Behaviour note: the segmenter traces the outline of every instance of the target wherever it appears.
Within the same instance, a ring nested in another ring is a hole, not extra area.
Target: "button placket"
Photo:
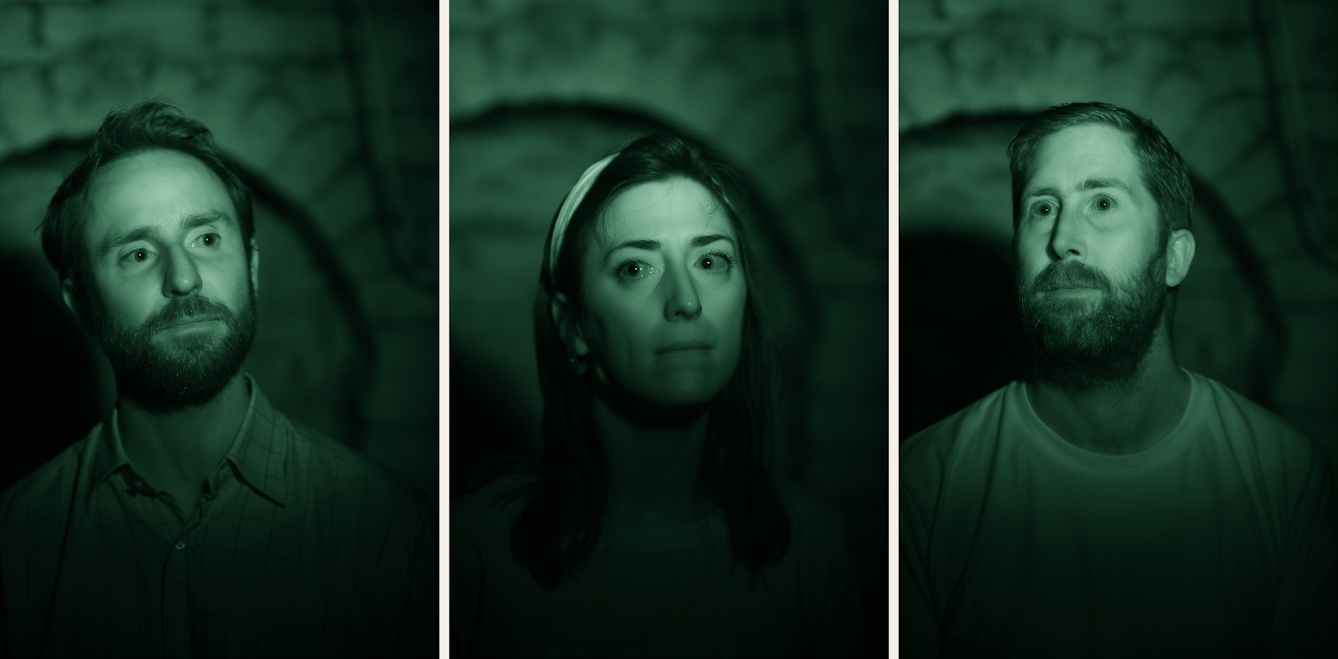
[[[176,540],[173,546],[175,550],[168,553],[164,566],[161,603],[162,609],[162,630],[165,656],[190,656],[190,607],[188,577],[188,562],[191,557],[183,552],[187,545],[184,535]]]

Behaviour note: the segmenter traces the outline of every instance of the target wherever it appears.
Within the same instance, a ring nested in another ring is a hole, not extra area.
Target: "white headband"
[[[550,243],[548,269],[550,279],[555,279],[558,255],[566,229],[574,213],[598,176],[605,168],[619,154],[613,154],[591,165],[582,175],[568,194],[561,207],[555,222]]]

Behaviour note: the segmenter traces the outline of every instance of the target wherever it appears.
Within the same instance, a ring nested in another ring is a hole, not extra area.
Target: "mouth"
[[[194,317],[184,317],[168,325],[165,329],[172,329],[183,328],[204,323],[217,321],[219,319],[214,317],[192,316]]]
[[[1057,298],[1080,297],[1095,295],[1101,293],[1100,289],[1089,287],[1055,287],[1057,288],[1048,289],[1042,292],[1042,295]]]
[[[673,352],[689,350],[706,350],[711,348],[712,346],[706,343],[698,341],[687,341],[672,343],[657,350],[657,354],[663,354]]]

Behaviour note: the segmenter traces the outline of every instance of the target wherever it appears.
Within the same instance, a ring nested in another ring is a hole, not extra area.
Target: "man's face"
[[[1126,135],[1105,125],[1084,125],[1063,129],[1040,142],[1020,203],[1019,220],[1014,245],[1020,311],[1026,334],[1057,377],[1069,384],[1081,388],[1130,379],[1150,346],[1164,306],[1166,291],[1166,238],[1160,229],[1157,205],[1143,183],[1138,162]]]
[[[88,218],[83,231],[91,272],[87,292],[74,291],[67,285],[66,302],[79,311],[113,365],[122,395],[129,395],[146,406],[168,408],[202,403],[216,395],[237,373],[255,335],[254,282],[257,260],[248,265],[234,207],[220,179],[198,159],[175,151],[155,150],[117,160],[98,173],[88,188]]]

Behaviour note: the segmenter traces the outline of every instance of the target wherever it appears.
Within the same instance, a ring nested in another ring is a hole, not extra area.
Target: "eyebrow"
[[[103,241],[99,252],[104,254],[125,244],[149,238],[160,234],[158,227],[153,225],[143,225],[138,227],[117,233],[110,236]],[[213,223],[232,223],[232,218],[218,211],[207,211],[209,212],[191,214],[184,217],[180,222],[179,229],[188,231],[197,227]]]
[[[641,239],[624,242],[612,248],[606,252],[605,260],[619,249],[630,248],[652,251],[660,250],[661,244],[658,240],[648,239]],[[693,239],[690,246],[694,248],[705,246],[718,241],[727,241],[734,247],[735,241],[728,236],[716,234],[698,236]]]
[[[1085,180],[1077,186],[1077,191],[1086,191],[1101,188],[1109,188],[1121,190],[1134,200],[1138,199],[1132,188],[1116,177],[1093,177]],[[1055,187],[1043,187],[1029,191],[1022,198],[1028,198],[1046,195],[1058,198],[1062,195]]]

